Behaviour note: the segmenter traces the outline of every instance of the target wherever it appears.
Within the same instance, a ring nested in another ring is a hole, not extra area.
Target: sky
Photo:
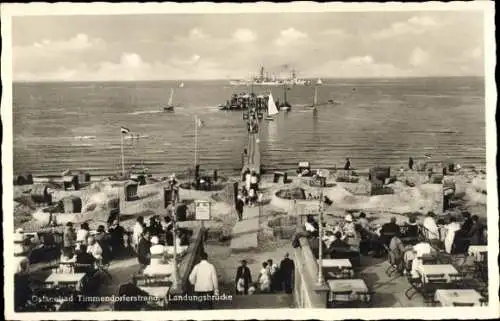
[[[135,81],[142,80],[247,78],[258,73],[260,65],[278,76],[289,75],[290,69],[295,67],[300,77],[347,78],[462,76],[484,76],[484,38],[483,13],[479,11],[426,11],[386,12],[372,12],[261,13],[245,14],[184,14],[65,16],[34,16],[12,17],[13,81]]]

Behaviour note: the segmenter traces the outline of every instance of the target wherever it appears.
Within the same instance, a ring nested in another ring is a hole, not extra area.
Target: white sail
[[[318,87],[315,87],[314,96],[313,102],[313,106],[316,106],[317,104],[317,91]]]
[[[182,81],[179,86],[181,88],[185,87],[184,86],[184,84]]]
[[[173,97],[174,91],[175,90],[171,89],[170,97],[168,101],[168,104],[166,105],[171,106],[173,105]]]
[[[277,114],[279,114],[279,112],[275,104],[275,102],[273,98],[271,93],[270,92],[268,99],[268,116],[273,116]]]
[[[322,84],[322,80],[320,79],[318,79],[316,83],[317,85],[321,85]]]

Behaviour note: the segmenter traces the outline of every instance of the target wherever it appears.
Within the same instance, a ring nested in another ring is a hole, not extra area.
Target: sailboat
[[[183,88],[184,86],[184,82],[182,82],[179,84],[179,88]]]
[[[322,83],[323,83],[321,79],[318,78],[316,82],[316,85],[322,85]]]
[[[173,101],[173,97],[174,91],[175,90],[171,89],[170,97],[168,101],[167,106],[164,106],[163,109],[165,111],[172,111],[174,110]]]
[[[272,96],[272,93],[270,93],[268,97],[268,113],[266,118],[265,119],[270,121],[274,120],[274,116],[278,114],[279,114],[279,112],[277,108],[274,100]]]
[[[312,105],[306,106],[313,109],[313,110],[317,110],[316,109],[318,105],[317,98],[318,90],[318,86],[315,86],[314,89],[314,94],[313,101]]]
[[[312,106],[314,110],[316,110],[317,100],[317,94],[318,88],[319,87],[315,86],[314,96],[313,100],[313,104]]]

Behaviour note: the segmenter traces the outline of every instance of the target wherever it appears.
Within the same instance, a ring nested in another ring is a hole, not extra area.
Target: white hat
[[[153,236],[151,239],[151,243],[156,245],[157,244],[159,243],[159,238],[157,236]]]
[[[349,214],[345,216],[345,221],[350,222],[354,221],[353,220],[351,215]]]

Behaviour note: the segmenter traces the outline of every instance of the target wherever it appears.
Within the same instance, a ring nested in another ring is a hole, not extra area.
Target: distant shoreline
[[[69,80],[65,81],[57,80],[14,80],[12,85],[27,84],[39,84],[82,83],[147,83],[170,82],[227,82],[230,80],[223,78],[221,79],[169,79],[147,80]],[[485,75],[479,76],[470,75],[472,76],[430,76],[422,77],[424,76],[404,77],[379,77],[375,78],[371,77],[361,78],[342,78],[318,76],[312,77],[304,77],[305,80],[315,80],[319,78],[323,80],[332,80],[339,81],[343,80],[356,81],[371,81],[392,80],[423,79],[464,79],[468,78],[475,79],[484,79]]]

